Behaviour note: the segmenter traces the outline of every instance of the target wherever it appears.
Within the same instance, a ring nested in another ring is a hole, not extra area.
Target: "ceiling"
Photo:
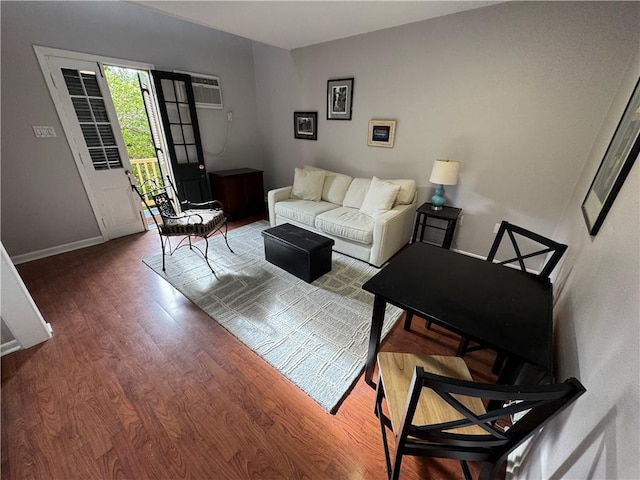
[[[286,1],[133,1],[138,4],[151,8],[161,13],[288,50],[352,36],[486,6],[503,2],[495,1],[341,1],[336,0],[316,1],[308,0]]]

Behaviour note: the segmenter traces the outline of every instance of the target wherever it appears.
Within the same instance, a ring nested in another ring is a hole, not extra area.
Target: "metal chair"
[[[571,378],[562,383],[530,386],[513,386],[475,383],[463,359],[451,356],[435,356],[382,352],[378,356],[379,379],[376,392],[375,413],[379,419],[389,479],[398,480],[402,461],[404,455],[446,458],[459,460],[466,480],[472,479],[467,461],[481,462],[479,480],[495,479],[509,453],[534,434],[586,391],[578,380]],[[390,451],[387,436],[387,428],[395,439],[393,455]]]
[[[202,203],[193,203],[187,200],[179,202],[181,209],[176,208],[174,200],[180,198],[168,175],[164,186],[158,179],[152,178],[148,179],[138,186],[130,173],[127,173],[132,190],[136,192],[149,211],[156,225],[160,238],[162,250],[162,270],[165,271],[165,256],[167,252],[171,255],[180,247],[188,246],[191,250],[195,249],[202,255],[210,270],[214,272],[208,258],[208,238],[217,232],[221,233],[229,251],[233,253],[227,239],[227,220],[222,203],[216,200]],[[205,247],[204,252],[192,241],[192,237],[198,237],[205,240]],[[175,248],[171,248],[170,239],[173,235],[183,237]],[[153,213],[152,207],[157,208],[160,218],[160,222]]]

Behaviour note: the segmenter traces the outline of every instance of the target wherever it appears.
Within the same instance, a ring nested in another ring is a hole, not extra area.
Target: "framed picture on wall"
[[[327,120],[351,120],[353,99],[354,77],[349,78],[327,80]]]
[[[392,148],[394,144],[396,121],[394,120],[371,120],[369,123],[367,144],[370,146],[376,146]]]
[[[640,80],[639,80],[629,101],[622,117],[582,205],[582,210],[588,230],[591,235],[597,234],[620,189],[640,152]]]
[[[294,112],[294,137],[298,139],[317,140],[317,120],[318,116],[317,112]]]

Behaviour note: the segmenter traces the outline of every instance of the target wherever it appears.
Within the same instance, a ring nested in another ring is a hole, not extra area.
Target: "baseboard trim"
[[[476,258],[487,261],[487,257],[464,251],[456,249],[452,249],[452,251],[472,257]],[[532,274],[534,275],[538,275],[540,274],[539,270],[535,270],[527,268],[527,272]],[[518,265],[512,264],[503,265],[506,267],[512,268],[517,270],[521,270]]]
[[[483,256],[468,252],[457,249],[450,249],[453,251],[457,253],[476,258],[483,260],[486,260],[486,256]]]
[[[16,340],[11,340],[11,341],[3,343],[0,348],[0,356],[4,356],[4,355],[12,353],[21,349],[22,348],[18,341]]]
[[[16,265],[27,262],[44,258],[62,253],[64,253],[104,243],[104,240],[102,236],[98,236],[86,239],[45,249],[10,257],[12,262]]]

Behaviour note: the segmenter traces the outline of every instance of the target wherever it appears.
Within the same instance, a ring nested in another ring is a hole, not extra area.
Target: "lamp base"
[[[431,205],[432,210],[439,211],[437,210],[442,210],[443,205],[446,203],[446,199],[444,197],[444,189],[442,185],[439,185],[436,189],[435,194],[432,196],[431,201],[432,207]]]

